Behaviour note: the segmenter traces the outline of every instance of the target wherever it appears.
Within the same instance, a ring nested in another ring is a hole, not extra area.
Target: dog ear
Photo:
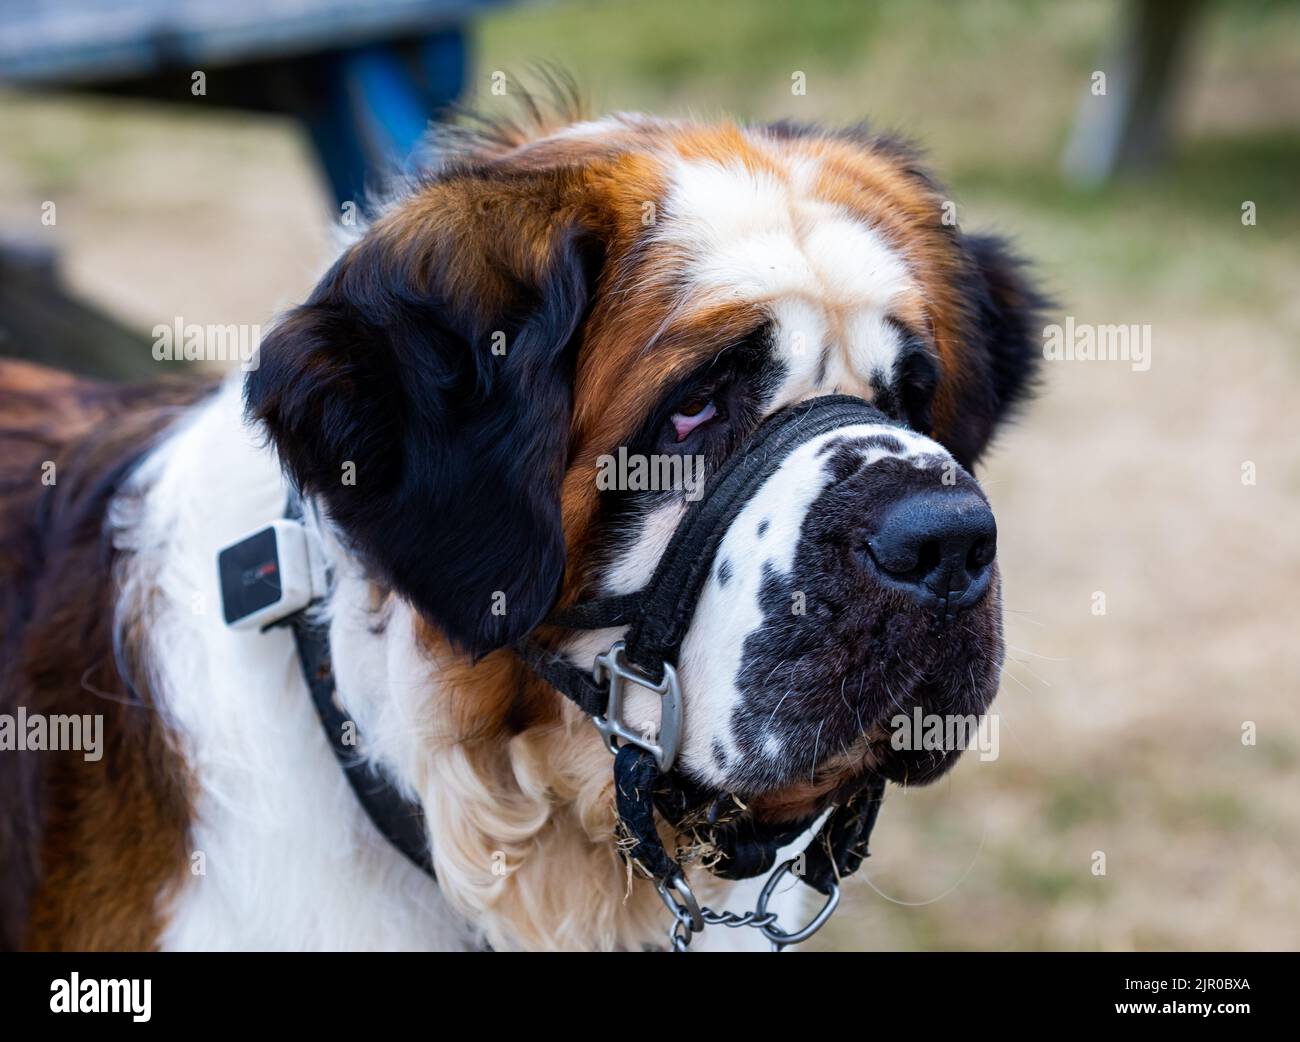
[[[1027,274],[1026,265],[999,236],[962,236],[965,258],[958,286],[965,316],[963,367],[955,391],[957,401],[948,413],[954,418],[939,438],[964,468],[971,469],[986,449],[996,429],[1028,398],[1034,388],[1041,354],[1042,316],[1050,301],[1038,292]]]
[[[553,215],[565,212],[538,184],[478,186],[462,182],[391,214],[339,259],[305,304],[292,311],[267,337],[244,389],[249,416],[265,425],[290,477],[303,492],[319,496],[347,543],[375,575],[406,598],[459,647],[477,656],[520,638],[543,619],[557,596],[566,561],[559,496],[567,456],[574,358],[602,250],[595,236]]]

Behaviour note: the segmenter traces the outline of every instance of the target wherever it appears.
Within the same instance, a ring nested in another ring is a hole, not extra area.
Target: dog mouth
[[[846,750],[818,765],[809,777],[755,793],[743,798],[756,820],[776,824],[812,818],[845,800],[864,787],[872,777],[881,777],[901,785],[924,785],[936,780],[953,766],[964,750],[960,747],[914,751],[893,749],[888,734],[876,731],[859,739]]]
[[[861,737],[846,749],[822,762],[807,777],[745,797],[745,801],[757,821],[778,824],[812,818],[861,789],[873,775],[883,775],[882,746],[887,746],[888,738],[879,728]]]
[[[865,785],[870,772],[865,772],[798,783],[751,798],[747,804],[757,821],[766,823],[781,824],[814,817]]]
[[[736,767],[734,791],[759,822],[780,823],[812,818],[856,793],[875,777],[905,785],[925,785],[941,777],[977,739],[978,729],[994,698],[1000,673],[1000,656],[984,644],[984,654],[964,658],[958,670],[948,660],[905,685],[896,673],[881,681],[879,690],[861,707],[846,706],[839,680],[822,685],[793,708],[787,700],[788,718],[766,719],[768,727],[786,726],[788,739],[778,755],[767,755],[762,742],[749,746],[755,754]],[[941,740],[933,743],[925,736],[937,734]]]
[[[854,794],[875,777],[905,785],[924,785],[940,777],[955,764],[993,700],[1000,680],[1003,651],[999,585],[996,569],[976,602],[948,615],[931,612],[885,587],[840,590],[828,579],[797,584],[781,576],[770,575],[765,624],[747,637],[735,683],[738,697],[730,712],[725,744],[714,742],[715,780],[743,799],[757,820],[779,822],[814,816]],[[796,584],[809,591],[806,602],[813,626],[785,610]],[[943,735],[957,737],[942,747],[920,739],[922,730],[914,715],[927,725],[937,720]]]

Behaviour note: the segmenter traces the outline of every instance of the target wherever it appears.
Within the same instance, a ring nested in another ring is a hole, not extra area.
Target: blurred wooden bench
[[[112,0],[6,0],[0,7],[0,84],[28,89],[78,90],[286,114],[301,122],[309,134],[336,202],[361,201],[378,174],[406,161],[429,122],[460,95],[466,76],[465,20],[503,0]],[[147,375],[149,354],[138,351],[141,338],[62,292],[53,258],[28,245],[0,242],[0,354],[15,354],[98,375],[141,375],[127,358],[141,358]]]

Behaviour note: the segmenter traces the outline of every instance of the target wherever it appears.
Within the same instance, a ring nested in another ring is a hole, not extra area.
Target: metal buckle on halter
[[[617,641],[605,652],[596,656],[593,669],[594,678],[599,685],[608,682],[608,698],[605,715],[591,717],[611,753],[617,753],[620,739],[651,754],[661,772],[667,772],[672,766],[680,746],[682,714],[682,698],[676,671],[670,663],[663,663],[663,678],[656,682],[626,661],[624,641]],[[623,720],[623,705],[628,681],[660,696],[660,717],[657,743],[635,731]]]

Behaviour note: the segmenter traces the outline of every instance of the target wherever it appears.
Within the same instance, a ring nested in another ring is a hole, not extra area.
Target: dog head
[[[295,483],[324,502],[331,521],[377,580],[404,597],[439,637],[476,660],[533,633],[554,606],[642,587],[691,501],[767,415],[811,397],[840,392],[872,401],[881,420],[832,431],[801,446],[771,475],[726,531],[682,648],[679,672],[686,706],[682,767],[695,782],[744,795],[773,819],[806,815],[869,769],[898,780],[927,781],[952,762],[954,750],[894,750],[887,724],[897,713],[981,714],[994,696],[1003,654],[994,519],[970,471],[1030,383],[1037,298],[1001,241],[966,235],[944,220],[945,199],[909,150],[884,137],[787,126],[748,127],[620,118],[452,138],[449,157],[385,208],[300,306],[269,335],[246,388],[250,414],[265,425]],[[610,633],[567,637],[567,651],[584,667],[610,642]],[[498,726],[519,729],[546,707],[498,711]],[[656,705],[649,697],[632,708],[652,724]]]

